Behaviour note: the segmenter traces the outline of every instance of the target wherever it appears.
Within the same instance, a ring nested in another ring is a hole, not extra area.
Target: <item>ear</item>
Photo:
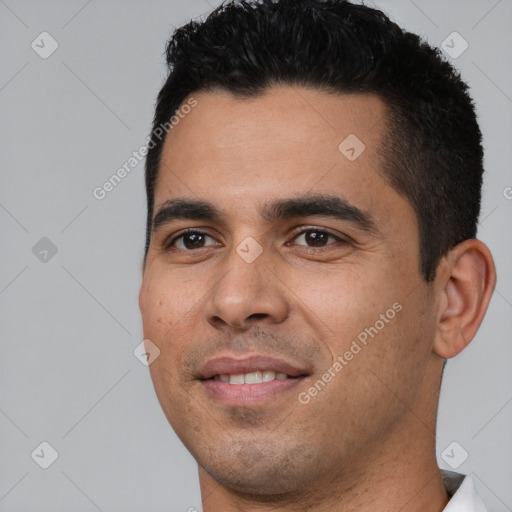
[[[459,244],[452,249],[439,265],[436,286],[438,291],[437,330],[433,350],[437,354],[445,359],[453,357],[462,351],[471,341],[479,328],[488,306],[496,283],[496,271],[492,255],[486,245],[478,239],[469,239]]]

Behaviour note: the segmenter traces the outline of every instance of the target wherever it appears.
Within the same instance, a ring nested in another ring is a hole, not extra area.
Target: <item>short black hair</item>
[[[483,163],[482,137],[468,88],[452,65],[443,57],[439,49],[432,47],[417,35],[403,30],[380,10],[342,0],[234,0],[223,3],[202,21],[193,21],[177,29],[167,44],[166,53],[169,75],[158,95],[150,144],[146,162],[147,222],[145,259],[150,242],[155,190],[164,140],[154,136],[154,130],[169,121],[186,98],[196,91],[225,90],[241,98],[259,96],[274,85],[306,86],[330,93],[349,94],[375,94],[386,104],[385,135],[380,151],[384,164],[379,171],[393,188],[405,197],[415,210],[419,227],[420,249],[419,269],[426,282],[433,281],[440,259],[453,247],[464,240],[475,237],[480,209]]]

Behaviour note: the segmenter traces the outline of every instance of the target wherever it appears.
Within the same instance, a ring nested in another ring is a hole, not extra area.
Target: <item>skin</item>
[[[160,355],[149,367],[160,404],[174,430],[197,461],[204,511],[399,511],[441,512],[448,501],[435,456],[435,431],[439,389],[444,359],[457,355],[474,336],[486,310],[496,280],[490,250],[479,240],[468,240],[455,247],[440,263],[434,283],[426,284],[420,272],[418,224],[410,203],[393,189],[379,172],[383,162],[378,150],[385,130],[386,109],[381,99],[370,95],[332,95],[312,89],[279,85],[257,98],[239,99],[224,91],[194,93],[198,104],[166,137],[155,197],[156,210],[169,198],[203,199],[214,204],[224,215],[220,222],[181,219],[160,226],[152,235],[139,298],[145,337],[159,347]],[[307,369],[308,375],[298,386],[261,402],[230,406],[211,398],[198,378],[199,367],[215,355],[227,352],[239,354],[272,354]],[[351,222],[316,215],[269,221],[258,214],[258,206],[267,201],[315,193],[340,196],[371,216],[379,232],[369,234]],[[373,325],[397,302],[403,307],[308,404],[299,403],[298,394],[308,390],[346,352],[360,332]],[[198,248],[186,248],[183,237],[167,250],[164,244],[191,226],[208,235]],[[367,148],[355,161],[349,161],[337,147],[350,134],[356,134]],[[248,236],[256,239],[264,252],[249,264],[235,250]],[[341,244],[331,237],[317,247],[303,233],[313,227],[350,241]]]

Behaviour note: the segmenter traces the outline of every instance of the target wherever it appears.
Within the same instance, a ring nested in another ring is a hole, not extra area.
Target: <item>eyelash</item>
[[[310,232],[325,234],[335,239],[337,243],[340,243],[344,245],[348,245],[349,241],[339,237],[323,229],[312,227],[307,228],[294,234],[292,239],[295,239],[301,235]],[[207,233],[193,228],[191,228],[184,231],[164,244],[164,250],[171,250],[173,247],[176,241],[182,238],[187,235],[194,234],[205,235],[213,239],[213,237]],[[313,247],[315,246],[301,246],[308,249],[325,250],[331,245],[335,244],[327,244],[327,246]],[[181,251],[188,252],[192,252],[197,249],[175,249]],[[203,249],[207,247],[200,247],[199,249]]]

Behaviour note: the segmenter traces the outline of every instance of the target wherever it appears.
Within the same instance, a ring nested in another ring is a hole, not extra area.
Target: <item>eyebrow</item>
[[[267,221],[273,221],[284,220],[298,217],[319,216],[327,217],[351,223],[356,227],[369,234],[378,234],[379,230],[375,222],[370,214],[349,203],[346,199],[337,196],[316,194],[282,199],[271,200],[261,205],[258,209],[259,215]],[[224,220],[220,210],[210,202],[202,200],[193,200],[186,198],[175,198],[166,201],[159,205],[152,224],[152,231],[155,231],[163,225],[179,219],[199,221],[208,221],[220,223]]]

